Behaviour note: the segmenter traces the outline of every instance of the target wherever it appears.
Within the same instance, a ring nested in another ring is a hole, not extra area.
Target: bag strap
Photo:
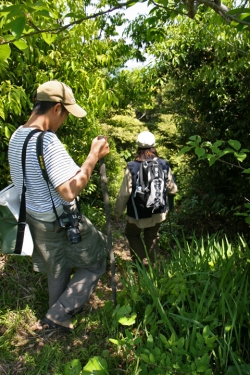
[[[41,133],[37,138],[36,151],[38,160],[42,173],[43,177],[47,184],[49,190],[50,196],[52,202],[53,210],[57,220],[59,221],[59,219],[54,203],[50,188],[49,183],[49,178],[46,170],[44,158],[43,153],[43,143],[46,132],[52,132],[53,134],[53,131],[49,130],[46,131]]]
[[[20,255],[22,251],[22,248],[26,223],[26,199],[25,195],[26,191],[25,178],[25,172],[26,152],[28,143],[31,138],[35,133],[40,132],[42,131],[38,129],[35,129],[30,132],[26,138],[23,145],[22,154],[22,165],[23,181],[21,199],[20,203],[19,216],[17,233],[16,242],[14,253],[15,254]]]

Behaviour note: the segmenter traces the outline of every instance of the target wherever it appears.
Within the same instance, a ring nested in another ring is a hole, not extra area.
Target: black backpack
[[[132,201],[137,219],[138,215],[136,207],[153,213],[157,210],[166,206],[168,206],[168,198],[166,188],[168,177],[169,167],[166,162],[166,169],[162,167],[156,157],[152,160],[142,161],[138,172],[136,178],[136,185],[135,190],[132,194]]]

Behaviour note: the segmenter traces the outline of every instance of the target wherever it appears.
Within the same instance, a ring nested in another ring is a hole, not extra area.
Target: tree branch
[[[230,9],[219,0],[188,0],[188,13],[181,12],[176,9],[166,7],[152,0],[151,2],[157,7],[163,9],[167,11],[168,10],[177,14],[184,15],[194,19],[196,13],[196,9],[199,4],[203,4],[212,9],[218,14],[229,24],[233,21],[237,22],[239,24],[246,25],[248,30],[250,30],[250,23],[239,19],[235,16],[227,14]],[[37,27],[29,18],[28,23],[36,30],[26,34],[21,35],[22,38],[26,38],[37,34],[46,33],[57,34],[71,27],[81,23],[87,20],[96,18],[105,15],[134,3],[134,0],[130,0],[123,3],[121,3],[105,11],[101,11],[88,16],[83,17],[77,20],[66,25],[55,28],[41,29]],[[7,44],[14,42],[18,39],[15,38],[7,41],[5,40],[3,35],[1,40],[0,45]],[[245,0],[245,4],[248,2]]]
[[[86,16],[66,25],[57,28],[49,29],[40,29],[32,23],[31,22],[30,20],[28,21],[36,31],[31,32],[27,34],[24,33],[21,37],[24,38],[43,33],[46,33],[57,34],[75,25],[80,24],[85,21],[91,19],[97,18],[98,17],[112,12],[128,5],[134,3],[134,0],[129,0],[129,1],[122,3],[109,9],[105,11],[101,11],[93,14],[89,16]],[[4,35],[2,41],[0,44],[8,44],[17,40],[16,38],[12,40],[4,41]]]

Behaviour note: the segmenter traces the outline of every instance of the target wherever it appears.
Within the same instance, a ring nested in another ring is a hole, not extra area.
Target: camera
[[[75,244],[81,242],[82,240],[79,228],[78,227],[79,223],[81,220],[81,216],[77,211],[73,211],[69,213],[64,213],[59,217],[59,221],[60,227],[67,230],[67,236],[71,244]]]

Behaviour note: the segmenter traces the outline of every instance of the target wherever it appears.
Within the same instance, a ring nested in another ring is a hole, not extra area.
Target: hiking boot
[[[54,319],[53,320],[48,318],[46,315],[42,320],[43,325],[46,326],[47,326],[48,329],[60,329],[66,332],[73,332],[74,328],[73,324],[72,323],[71,319],[65,320],[67,321],[60,322]]]

